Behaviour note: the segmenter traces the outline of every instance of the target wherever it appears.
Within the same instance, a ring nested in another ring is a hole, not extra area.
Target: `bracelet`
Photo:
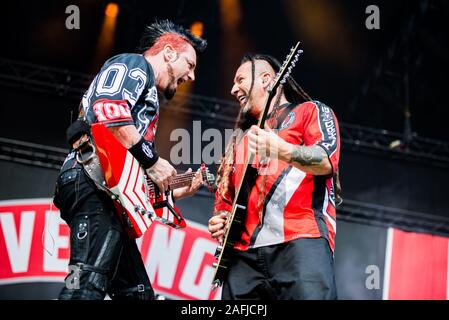
[[[152,167],[158,160],[159,156],[149,141],[147,141],[142,137],[139,142],[134,145],[130,148],[128,150],[141,165],[145,169]]]

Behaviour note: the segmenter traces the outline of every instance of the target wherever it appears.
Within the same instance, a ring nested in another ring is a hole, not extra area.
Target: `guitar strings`
[[[196,172],[188,172],[190,173],[185,173],[177,175],[174,179],[173,177],[171,184],[170,182],[170,187],[175,188],[183,186],[186,186],[192,183],[192,179],[196,174]],[[154,182],[151,181],[150,186],[151,188],[154,183]]]

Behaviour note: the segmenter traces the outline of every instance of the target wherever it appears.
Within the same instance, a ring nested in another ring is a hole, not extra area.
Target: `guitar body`
[[[156,220],[176,228],[181,228],[187,226],[179,211],[174,205],[171,195],[150,194],[148,184],[148,180],[144,170],[137,161],[131,154],[112,134],[102,123],[96,123],[91,126],[97,152],[104,175],[106,185],[110,192],[119,216],[125,227],[127,233],[130,237],[135,238],[141,237],[151,225],[154,220]],[[169,204],[174,208],[178,217],[171,212],[167,206],[158,206],[157,203]]]

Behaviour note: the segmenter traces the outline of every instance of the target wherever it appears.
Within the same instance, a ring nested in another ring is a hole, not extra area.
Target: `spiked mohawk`
[[[207,45],[207,41],[201,38],[194,35],[188,30],[166,19],[167,20],[157,20],[148,26],[146,28],[142,37],[141,36],[140,45],[138,49],[141,52],[143,52],[154,46],[161,37],[165,35],[176,35],[180,37],[192,45],[195,50],[200,53],[204,51]]]

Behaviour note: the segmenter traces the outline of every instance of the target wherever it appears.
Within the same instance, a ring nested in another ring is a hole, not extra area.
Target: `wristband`
[[[146,141],[142,136],[141,140],[130,148],[128,150],[140,164],[144,169],[150,168],[159,160],[159,156],[156,151],[152,146],[150,142]]]
[[[81,119],[78,119],[70,125],[66,131],[66,140],[70,147],[72,147],[72,144],[78,140],[83,134],[90,134],[90,125],[85,121]]]

